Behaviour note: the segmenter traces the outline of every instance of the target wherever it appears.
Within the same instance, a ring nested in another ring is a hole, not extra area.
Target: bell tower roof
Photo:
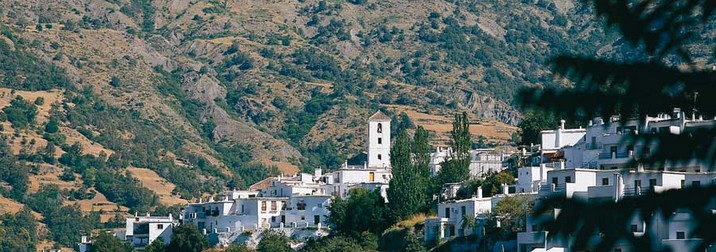
[[[370,116],[368,120],[371,121],[391,121],[391,118],[386,115],[379,110],[376,112],[371,116]]]

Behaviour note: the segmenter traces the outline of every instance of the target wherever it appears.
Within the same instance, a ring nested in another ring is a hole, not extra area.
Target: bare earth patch
[[[127,169],[127,173],[131,173],[132,177],[137,178],[142,184],[145,187],[152,191],[158,195],[162,204],[168,205],[183,204],[187,204],[189,201],[182,199],[177,195],[172,194],[172,192],[176,186],[170,182],[160,176],[155,172],[151,170],[144,168],[139,168],[131,167]]]
[[[108,200],[104,194],[97,192],[94,197],[95,198],[90,199],[74,201],[66,201],[62,204],[67,205],[73,205],[77,204],[83,212],[102,211],[100,216],[102,222],[106,222],[117,214],[119,214],[122,216],[128,216],[128,207],[120,206],[115,203]]]

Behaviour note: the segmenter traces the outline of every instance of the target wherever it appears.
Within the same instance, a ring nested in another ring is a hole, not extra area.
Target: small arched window
[[[377,128],[377,133],[382,133],[382,123],[378,123]]]

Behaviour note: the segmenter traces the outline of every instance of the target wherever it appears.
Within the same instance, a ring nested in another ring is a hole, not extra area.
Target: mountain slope
[[[590,18],[590,11],[571,1],[347,1],[122,0],[28,1],[11,0],[0,3],[3,53],[18,66],[0,71],[5,87],[23,90],[61,90],[65,98],[56,102],[55,118],[61,125],[69,147],[77,132],[120,162],[120,166],[146,167],[177,186],[174,192],[190,198],[228,186],[246,186],[277,170],[260,168],[273,165],[286,174],[318,166],[331,168],[361,152],[365,141],[362,127],[368,115],[378,109],[385,110],[401,128],[418,122],[435,131],[434,145],[446,145],[451,113],[470,110],[475,126],[472,132],[494,143],[507,143],[520,116],[512,106],[515,89],[528,85],[565,85],[554,80],[544,63],[552,56],[562,53],[593,54],[616,39],[605,35]],[[29,61],[42,65],[31,68],[20,64]],[[99,148],[82,145],[84,151]],[[44,120],[33,127],[42,128]]]

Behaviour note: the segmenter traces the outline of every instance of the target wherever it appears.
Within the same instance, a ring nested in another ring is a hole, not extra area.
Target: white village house
[[[558,194],[570,198],[578,198],[590,201],[617,201],[652,191],[657,192],[673,189],[712,184],[716,178],[716,172],[707,172],[707,166],[698,162],[677,165],[667,164],[648,171],[641,167],[628,167],[629,161],[641,154],[647,154],[656,147],[652,145],[632,145],[622,139],[629,134],[653,134],[658,133],[679,134],[689,131],[690,127],[716,126],[716,120],[705,120],[701,117],[692,116],[688,119],[678,108],[673,115],[662,115],[655,117],[648,117],[641,128],[637,128],[638,122],[628,121],[622,124],[613,117],[606,123],[598,118],[591,121],[587,129],[575,129],[576,133],[586,130],[584,137],[573,143],[549,150],[549,159],[543,161],[559,161],[559,165],[543,164],[539,167],[521,168],[519,175],[518,190],[537,189],[538,199]],[[648,232],[654,242],[652,246],[657,249],[669,249],[673,251],[693,251],[699,239],[691,234],[693,223],[688,209],[677,209],[673,218],[666,219],[659,215],[652,218],[647,226],[645,220],[635,215],[629,228],[637,237]],[[538,226],[542,218],[554,218],[560,213],[558,208],[545,215],[534,218],[528,217],[525,231],[517,234],[518,251],[568,251],[571,242],[552,237]],[[622,242],[617,244],[613,251],[634,251],[629,244]],[[543,131],[543,140],[556,131]],[[528,171],[532,174],[528,179],[523,177]],[[595,233],[593,239],[599,239],[599,234]],[[712,209],[716,210],[716,205],[711,205]],[[557,131],[563,130],[563,125]]]

